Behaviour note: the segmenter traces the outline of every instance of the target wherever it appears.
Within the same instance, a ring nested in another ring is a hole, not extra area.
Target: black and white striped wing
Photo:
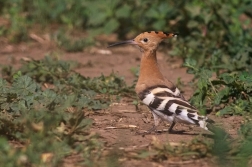
[[[195,124],[200,126],[206,129],[205,121],[207,118],[198,115],[197,109],[187,102],[181,94],[178,88],[170,89],[166,86],[160,85],[158,85],[153,87],[149,87],[139,94],[139,96],[143,103],[147,105],[157,116],[161,117],[161,119],[166,120],[170,122],[179,122],[189,124]]]

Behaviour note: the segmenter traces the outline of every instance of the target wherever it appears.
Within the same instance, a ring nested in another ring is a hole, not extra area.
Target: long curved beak
[[[136,42],[132,39],[133,40],[129,40],[115,43],[108,46],[108,49],[110,47],[114,47],[115,46],[127,44],[136,45]]]

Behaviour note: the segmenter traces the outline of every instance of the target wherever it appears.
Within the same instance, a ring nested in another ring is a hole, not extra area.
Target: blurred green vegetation
[[[6,36],[11,41],[16,42],[27,39],[27,34],[30,29],[34,28],[34,24],[43,27],[50,25],[55,24],[67,31],[75,31],[80,30],[89,33],[85,40],[76,41],[77,46],[69,49],[71,51],[79,50],[87,44],[90,44],[92,38],[100,34],[118,33],[120,38],[125,38],[129,33],[137,34],[140,32],[150,30],[159,30],[175,32],[180,32],[180,39],[172,45],[176,46],[170,54],[185,57],[191,57],[197,59],[199,65],[207,64],[207,58],[213,54],[226,64],[233,63],[229,57],[233,58],[242,51],[250,48],[249,43],[251,43],[251,32],[252,2],[249,0],[212,0],[205,2],[199,0],[185,1],[178,1],[174,0],[168,1],[152,1],[140,0],[136,1],[132,0],[123,1],[107,0],[109,1],[97,0],[96,1],[90,0],[58,0],[50,1],[38,0],[34,1],[30,0],[11,0],[7,1],[1,1],[0,13],[2,18],[8,20],[8,24],[0,26],[0,34]],[[59,36],[59,43],[67,46],[66,38]],[[240,64],[235,68],[242,68]]]
[[[0,2],[0,36],[6,38],[10,42],[29,41],[29,33],[35,30],[39,32],[49,32],[53,40],[61,47],[67,51],[81,51],[84,47],[94,44],[95,37],[101,34],[109,34],[116,33],[121,40],[144,31],[157,30],[180,33],[180,37],[165,45],[170,48],[169,55],[182,57],[189,72],[194,75],[195,91],[191,101],[202,112],[217,110],[217,115],[250,115],[240,129],[238,139],[232,140],[226,138],[226,133],[217,134],[212,145],[198,138],[187,145],[173,148],[168,144],[154,145],[152,155],[144,153],[140,155],[146,157],[150,155],[152,160],[157,161],[167,160],[171,155],[187,159],[193,157],[199,158],[206,157],[210,154],[220,157],[222,166],[227,165],[227,160],[236,161],[235,165],[247,166],[252,154],[251,149],[251,140],[252,78],[252,0],[215,0],[203,1],[199,0],[183,1],[172,0],[164,1],[128,0],[124,1],[110,0],[52,0],[8,0]],[[50,164],[50,166],[61,166],[63,158],[74,155],[80,156],[80,165],[95,166],[94,162],[100,159],[103,145],[89,129],[92,123],[85,115],[88,111],[103,109],[109,106],[110,102],[122,96],[133,96],[133,88],[126,85],[123,79],[113,74],[90,79],[71,70],[79,64],[72,62],[66,62],[58,60],[49,56],[42,60],[32,60],[27,62],[17,71],[10,66],[3,68],[2,72],[4,79],[0,79],[0,132],[3,137],[0,138],[0,164],[7,164],[4,166],[41,166]],[[16,141],[23,146],[16,150],[6,139]],[[74,32],[83,32],[85,36],[79,35],[73,37]],[[137,69],[132,68],[132,72],[137,76]]]

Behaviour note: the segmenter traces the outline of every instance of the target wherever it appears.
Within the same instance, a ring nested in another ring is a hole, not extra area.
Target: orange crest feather
[[[161,31],[150,31],[142,33],[143,34],[149,33],[148,34],[150,35],[157,36],[163,39],[175,37],[179,34],[177,33],[168,33]]]

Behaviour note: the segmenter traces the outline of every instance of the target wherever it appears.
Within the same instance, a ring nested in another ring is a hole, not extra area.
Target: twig
[[[117,127],[110,126],[112,127],[107,127],[104,129],[122,129],[133,128],[137,128],[137,126],[135,125],[120,125]]]

